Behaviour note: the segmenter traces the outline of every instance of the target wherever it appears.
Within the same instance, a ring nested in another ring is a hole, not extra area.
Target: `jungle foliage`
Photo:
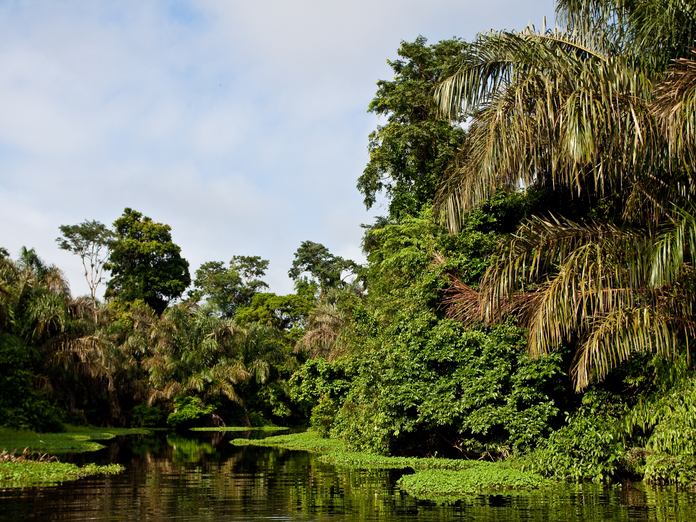
[[[456,39],[428,45],[424,38],[400,44],[392,81],[380,81],[369,110],[388,119],[369,136],[370,161],[357,183],[369,208],[382,193],[389,202],[389,214],[364,227],[365,266],[332,254],[325,246],[308,240],[300,244],[289,272],[296,292],[282,297],[269,291],[262,279],[269,262],[252,255],[204,263],[197,271],[187,299],[181,300],[192,278],[168,227],[127,208],[111,230],[94,221],[61,228],[60,246],[80,256],[93,292],[90,298],[74,298],[60,270],[43,262],[33,250],[22,249],[16,261],[0,248],[0,424],[54,430],[62,422],[125,425],[217,425],[310,424],[323,439],[312,444],[360,451],[365,459],[447,456],[461,460],[507,460],[521,470],[520,480],[636,480],[691,488],[696,482],[696,372],[688,348],[694,333],[696,218],[693,172],[696,116],[696,12],[686,0],[558,0],[559,28],[481,33],[471,43]],[[99,266],[110,272],[104,304],[95,299]],[[413,489],[430,487],[448,478],[428,473],[411,479]]]

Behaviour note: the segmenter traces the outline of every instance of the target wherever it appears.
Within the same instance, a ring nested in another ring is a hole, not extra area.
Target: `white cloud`
[[[386,59],[395,59],[400,40],[413,41],[420,33],[434,41],[457,35],[467,38],[490,28],[519,28],[552,12],[551,0],[534,2],[438,0],[431,1],[397,0],[337,2],[265,0],[246,2],[232,0],[129,2],[81,0],[56,1],[0,3],[0,244],[15,254],[22,245],[35,246],[41,256],[64,267],[77,294],[88,292],[78,260],[57,249],[58,226],[94,219],[110,224],[128,206],[170,226],[193,271],[202,262],[215,259],[227,261],[235,254],[258,255],[271,260],[268,280],[275,292],[291,292],[292,284],[286,275],[297,247],[304,239],[321,242],[343,257],[360,257],[361,224],[385,209],[366,213],[355,184],[367,160],[367,136],[375,125],[375,116],[365,113],[378,79],[393,76]]]

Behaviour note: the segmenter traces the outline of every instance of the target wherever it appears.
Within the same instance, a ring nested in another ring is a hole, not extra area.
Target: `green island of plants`
[[[74,464],[59,462],[57,457],[26,450],[21,455],[16,456],[12,453],[5,451],[0,452],[0,488],[20,488],[36,486],[51,486],[92,475],[112,475],[122,472],[125,468],[119,464],[102,465],[90,464],[80,467]]]
[[[402,476],[397,483],[401,489],[418,498],[439,501],[452,501],[461,499],[472,493],[494,492],[498,490],[535,489],[554,484],[554,482],[530,471],[525,471],[523,465],[513,460],[495,462],[454,459],[382,456],[369,453],[350,451],[343,441],[322,438],[314,431],[307,432],[269,437],[262,439],[233,439],[230,444],[273,447],[306,451],[320,454],[319,460],[339,466],[364,469],[413,469],[414,473]]]

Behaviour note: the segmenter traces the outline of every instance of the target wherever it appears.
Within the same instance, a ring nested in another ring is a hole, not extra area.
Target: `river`
[[[52,487],[0,490],[0,521],[98,520],[103,521],[328,521],[439,521],[454,520],[495,522],[514,521],[696,521],[696,493],[664,488],[645,488],[641,484],[619,488],[605,488],[589,485],[564,485],[549,491],[503,492],[498,495],[479,495],[448,505],[419,501],[399,490],[395,483],[406,470],[352,470],[321,463],[316,456],[305,452],[249,446],[239,447],[229,444],[230,437],[239,437],[239,433],[218,434],[198,433],[185,436],[157,432],[151,436],[122,437],[107,442],[108,447],[98,452],[68,456],[63,460],[76,462],[121,463],[127,468],[123,474],[108,477],[96,476]]]

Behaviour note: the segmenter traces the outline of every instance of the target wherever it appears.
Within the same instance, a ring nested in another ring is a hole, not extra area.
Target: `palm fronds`
[[[609,370],[636,352],[647,351],[673,357],[678,354],[687,337],[696,334],[694,279],[690,263],[696,248],[696,218],[693,212],[676,210],[681,219],[663,227],[657,234],[645,229],[620,228],[614,225],[594,223],[584,225],[559,219],[534,219],[525,224],[512,240],[501,242],[498,260],[489,267],[477,292],[453,278],[444,300],[449,316],[471,323],[499,321],[504,315],[516,314],[528,329],[528,352],[537,358],[572,340],[576,343],[576,354],[572,374],[578,390],[586,387],[592,378],[602,379]]]

